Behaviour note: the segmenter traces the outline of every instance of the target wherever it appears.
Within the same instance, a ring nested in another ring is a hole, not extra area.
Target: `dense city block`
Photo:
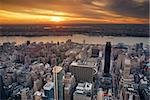
[[[148,44],[138,43],[134,45],[128,45],[121,43],[115,44],[111,44],[111,42],[107,42],[106,45],[98,44],[75,43],[70,40],[69,41],[58,43],[42,43],[44,42],[37,43],[35,42],[31,43],[28,41],[25,43],[18,45],[15,42],[11,43],[7,42],[0,45],[0,100],[149,100],[150,98],[150,62],[149,64],[150,56],[150,47]]]

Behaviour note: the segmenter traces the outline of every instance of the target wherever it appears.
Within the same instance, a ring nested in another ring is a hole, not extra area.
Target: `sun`
[[[49,19],[54,22],[60,22],[65,20],[61,17],[57,16],[53,16]]]

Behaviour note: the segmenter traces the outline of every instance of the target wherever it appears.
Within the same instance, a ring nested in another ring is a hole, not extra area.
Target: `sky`
[[[145,24],[149,23],[149,0],[0,0],[0,23],[3,24],[38,24],[65,23],[113,23],[118,24],[122,23],[133,24]]]

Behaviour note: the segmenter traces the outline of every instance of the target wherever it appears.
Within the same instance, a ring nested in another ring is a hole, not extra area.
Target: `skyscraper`
[[[109,42],[107,42],[105,48],[105,56],[104,67],[104,71],[103,75],[100,79],[100,87],[107,90],[111,88],[112,88],[112,77],[110,73],[109,74],[110,66],[110,62],[111,56],[110,58],[111,54],[111,43]]]
[[[53,66],[53,70],[54,84],[54,100],[63,100],[63,78],[64,72],[63,68],[59,66],[55,66],[54,68]]]
[[[104,73],[109,73],[110,68],[110,64],[111,52],[111,43],[109,42],[107,42],[105,48],[105,60],[104,69]]]

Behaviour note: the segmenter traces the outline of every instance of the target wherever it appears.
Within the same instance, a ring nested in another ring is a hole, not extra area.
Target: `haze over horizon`
[[[0,0],[0,23],[3,24],[43,24],[60,23],[58,24],[65,23],[106,23],[119,24],[123,23],[130,24],[148,24],[149,22],[149,0],[31,0]]]

